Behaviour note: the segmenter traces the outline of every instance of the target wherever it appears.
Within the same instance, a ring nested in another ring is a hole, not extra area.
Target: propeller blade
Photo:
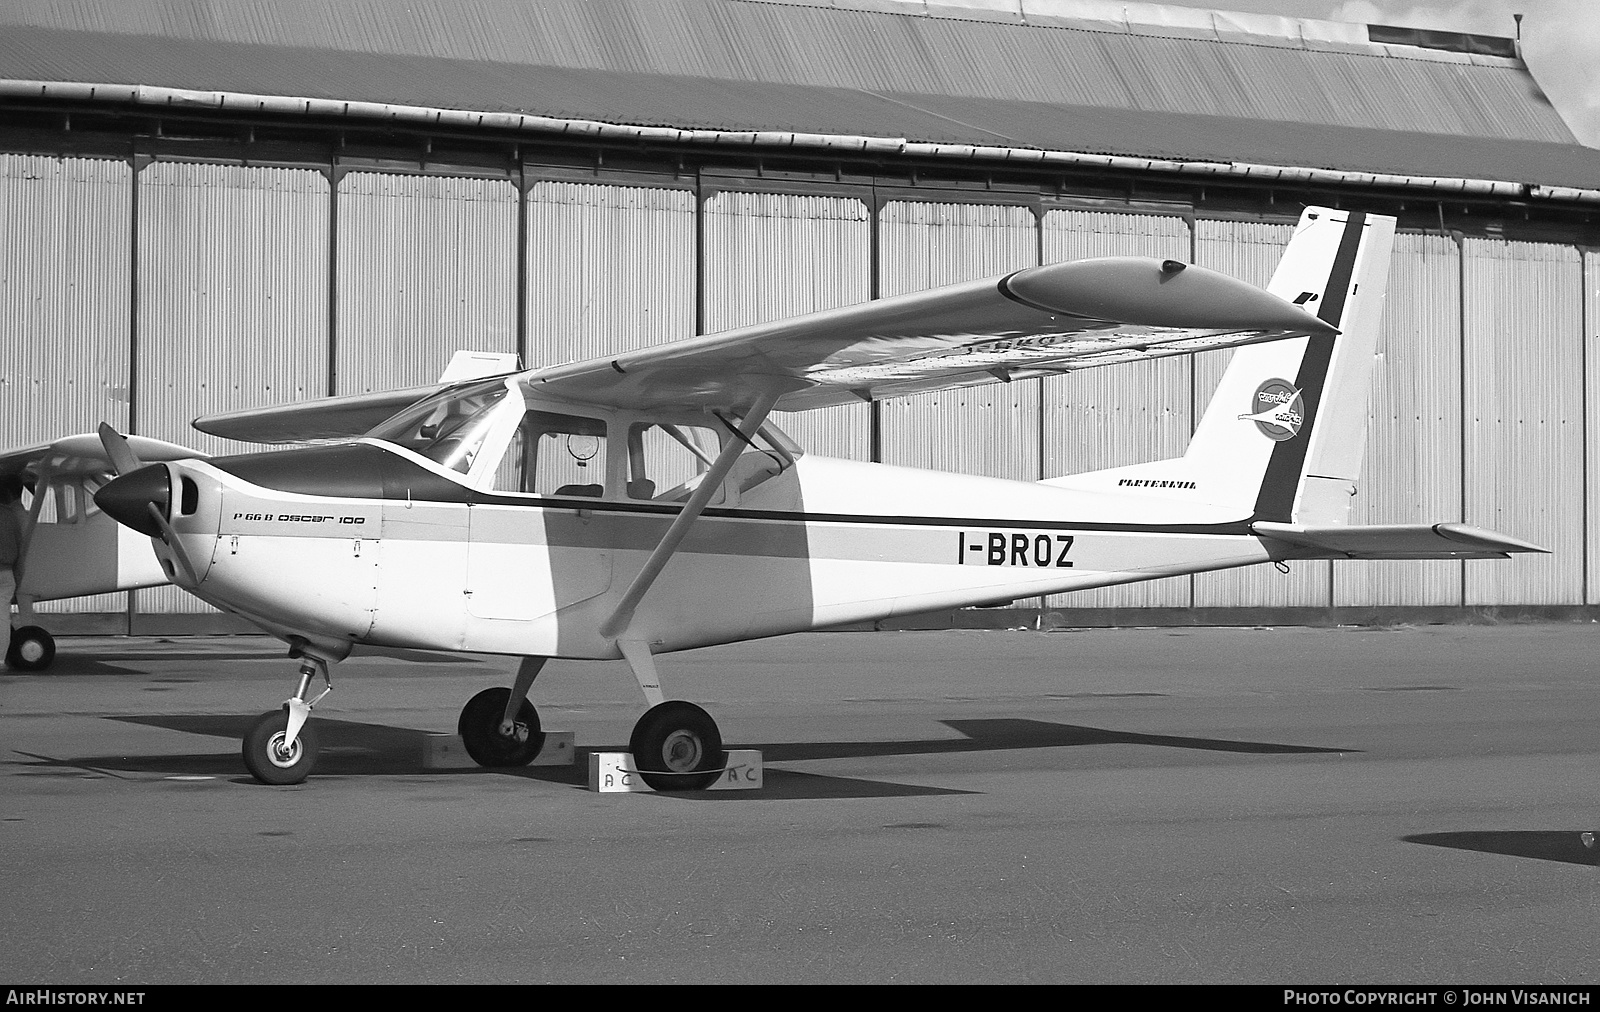
[[[171,548],[188,577],[190,586],[198,586],[199,580],[196,570],[182,542],[168,520],[162,513],[160,508],[154,502],[147,504],[147,510],[161,531],[162,541]]]
[[[124,437],[108,424],[103,422],[98,427],[98,433],[103,447],[117,475],[125,475],[139,469],[143,465]]]

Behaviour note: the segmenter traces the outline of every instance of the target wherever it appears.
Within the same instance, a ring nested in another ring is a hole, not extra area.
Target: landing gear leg
[[[521,662],[512,688],[491,688],[478,693],[464,707],[458,721],[458,729],[469,756],[481,766],[496,768],[523,766],[535,759],[543,747],[545,737],[536,710],[526,697],[530,687],[547,660],[543,657],[525,657]]]
[[[520,709],[519,704],[526,700],[529,690],[548,659],[544,657],[524,657],[519,664],[518,671],[504,709],[498,728],[501,735],[510,737],[516,734],[516,718]]]
[[[304,781],[315,764],[318,752],[318,743],[314,728],[308,721],[311,709],[332,690],[327,660],[302,653],[299,682],[295,694],[277,710],[267,712],[255,721],[243,741],[242,753],[244,761],[251,774],[260,782],[275,785],[297,784]],[[319,672],[327,687],[314,698],[305,699],[312,680]]]
[[[646,784],[658,791],[701,790],[716,782],[727,762],[718,726],[706,711],[697,705],[679,700],[665,700],[648,644],[639,640],[625,640],[618,643],[651,707],[637,723],[630,738],[630,747],[635,765]]]

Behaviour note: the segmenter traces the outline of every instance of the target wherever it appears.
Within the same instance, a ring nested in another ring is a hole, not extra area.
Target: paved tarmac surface
[[[327,982],[1165,982],[1594,984],[1600,977],[1600,856],[1578,834],[1600,828],[1600,628],[1589,624],[1491,627],[808,634],[663,658],[668,694],[704,703],[732,745],[762,748],[768,759],[766,790],[685,795],[596,795],[583,789],[583,767],[505,772],[423,770],[412,756],[420,732],[453,730],[460,705],[480,688],[510,682],[507,658],[357,656],[334,669],[336,692],[321,707],[323,764],[306,785],[274,789],[250,781],[237,754],[243,727],[290,692],[295,667],[269,639],[67,639],[51,674],[0,677],[0,980],[35,983]],[[552,661],[532,692],[547,728],[575,730],[580,748],[623,747],[643,702],[623,665]]]

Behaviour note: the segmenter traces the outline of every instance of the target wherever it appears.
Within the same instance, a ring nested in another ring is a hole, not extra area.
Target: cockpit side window
[[[627,497],[665,502],[685,502],[691,497],[729,439],[737,439],[745,448],[731,467],[723,488],[713,495],[709,504],[731,505],[759,485],[790,468],[802,451],[785,435],[771,425],[763,425],[754,438],[747,441],[733,433],[730,423],[719,420],[720,427],[664,421],[633,423],[628,430],[628,468]]]
[[[687,501],[720,452],[720,441],[716,431],[709,427],[661,422],[640,422],[630,426],[628,432],[628,473],[627,494],[629,498],[673,502]]]
[[[516,441],[522,450],[524,465],[523,491],[543,495],[599,498],[605,496],[607,476],[607,426],[603,419],[544,410],[530,410],[525,415]]]

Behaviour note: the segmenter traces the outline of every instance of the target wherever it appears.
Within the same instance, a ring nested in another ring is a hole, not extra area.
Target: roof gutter
[[[209,109],[280,115],[345,117],[417,126],[502,130],[595,140],[749,148],[781,148],[842,153],[1010,163],[1022,165],[1081,167],[1303,184],[1375,186],[1468,196],[1600,204],[1600,190],[1471,178],[1418,176],[1234,162],[1192,161],[996,146],[918,142],[898,138],[769,131],[732,131],[639,126],[515,113],[479,112],[394,104],[125,85],[0,79],[0,97],[135,104],[174,109]]]

